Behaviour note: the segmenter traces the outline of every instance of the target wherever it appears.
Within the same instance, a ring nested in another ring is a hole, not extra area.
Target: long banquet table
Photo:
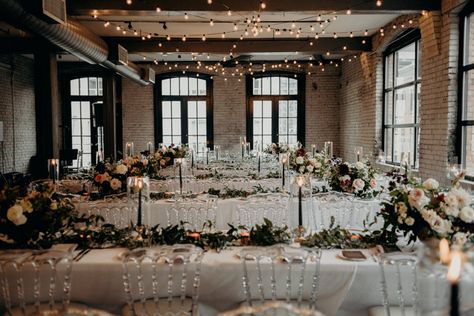
[[[372,258],[367,250],[362,250],[369,259],[361,262],[346,261],[338,258],[339,250],[323,250],[321,259],[320,288],[318,299],[318,309],[328,315],[366,315],[368,306],[381,305],[380,279],[378,265]],[[93,250],[73,265],[72,276],[72,300],[83,303],[115,313],[119,313],[126,301],[122,283],[122,267],[119,255],[126,249],[118,248],[109,249]],[[201,315],[213,315],[220,311],[235,307],[244,301],[242,286],[242,273],[241,262],[237,255],[241,248],[237,247],[232,247],[219,253],[212,251],[206,252],[202,261],[200,294],[199,298]],[[410,274],[404,274],[403,278],[410,278]]]

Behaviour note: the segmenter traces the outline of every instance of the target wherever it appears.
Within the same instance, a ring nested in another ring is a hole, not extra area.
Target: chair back
[[[378,260],[381,274],[381,288],[384,308],[386,316],[391,316],[391,306],[399,307],[401,316],[404,316],[408,314],[413,315],[406,310],[408,306],[413,307],[414,315],[419,315],[418,310],[419,303],[418,298],[417,273],[417,258],[409,255],[397,253],[387,254],[382,253],[378,256]]]
[[[266,315],[271,316],[275,315],[296,316],[324,316],[323,314],[315,310],[301,307],[298,307],[294,305],[276,301],[272,301],[252,306],[241,306],[236,309],[220,313],[216,316],[233,316],[256,315]]]
[[[308,301],[310,309],[315,310],[317,302],[319,288],[321,251],[318,249],[310,249],[300,248],[296,249],[279,246],[267,247],[269,248],[262,247],[246,248],[242,250],[240,256],[243,269],[243,287],[245,299],[248,305],[252,306],[255,301],[262,303],[270,299],[274,301],[283,299],[288,303],[295,301],[299,308],[303,301]]]
[[[146,302],[151,300],[154,304],[154,312],[148,314],[166,314],[166,312],[160,310],[160,301],[165,300],[167,306],[178,303],[178,307],[182,307],[180,313],[196,315],[200,281],[200,273],[203,250],[192,245],[175,245],[173,246],[162,246],[151,248],[140,248],[128,251],[122,255],[123,275],[123,283],[129,309],[133,315],[139,314],[136,310],[136,302],[142,311],[147,311],[147,307]],[[183,310],[185,307],[185,299],[191,297],[192,301],[191,310]]]
[[[129,226],[131,222],[136,222],[137,218],[137,208],[132,206],[128,201],[126,194],[117,194],[119,195],[108,196],[105,200],[101,200],[90,203],[86,203],[87,209],[87,215],[99,215],[104,218],[104,222],[98,224],[111,224],[119,228],[124,228]]]
[[[244,201],[238,202],[236,211],[233,215],[233,221],[236,226],[243,225],[241,226],[251,227],[264,222],[264,218],[266,218],[273,222],[277,226],[289,225],[289,200],[288,196],[279,194],[262,194],[250,197]]]
[[[9,250],[0,252],[0,283],[1,293],[5,308],[11,314],[13,308],[18,306],[25,315],[27,306],[34,305],[35,312],[39,313],[41,304],[46,302],[50,310],[55,308],[55,303],[61,303],[63,310],[67,310],[70,301],[72,253],[68,251],[50,250]]]
[[[216,223],[216,214],[218,197],[214,195],[205,195],[205,196],[196,198],[186,199],[176,201],[171,207],[167,209],[167,226],[176,225],[183,222],[186,229],[196,231],[200,231],[204,230],[203,224],[207,223],[211,223],[212,227],[215,227]]]

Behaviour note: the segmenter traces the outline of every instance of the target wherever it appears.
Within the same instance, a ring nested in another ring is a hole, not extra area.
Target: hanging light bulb
[[[296,26],[294,21],[293,23],[292,21],[291,28],[295,28]]]
[[[377,0],[376,2],[376,6],[380,7],[381,5],[382,7],[382,1],[381,0]]]
[[[170,35],[167,35],[166,38],[169,42],[171,39]]]
[[[116,26],[116,30],[119,31],[121,30],[121,27],[120,26]]]
[[[132,4],[132,0],[126,0],[126,2],[129,6],[130,5]]]
[[[230,9],[227,11],[227,15],[230,16],[232,15],[232,13]]]
[[[202,41],[206,41],[206,37],[204,33],[202,36]]]
[[[111,23],[107,21],[104,23],[104,27],[108,27],[110,24]]]
[[[134,31],[134,35],[137,36],[138,34],[138,33],[135,29]]]
[[[350,38],[353,38],[354,34],[353,36],[353,32],[350,32]]]
[[[349,8],[346,12],[347,15],[351,15],[352,13],[352,12]]]
[[[260,1],[260,7],[261,9],[265,9],[266,7],[266,3],[264,1]]]
[[[208,4],[212,4],[213,1],[211,0],[207,0],[207,1]]]
[[[214,23],[213,18],[212,20],[211,18],[209,23],[211,27],[212,25],[213,27]]]
[[[271,28],[269,24],[267,27],[267,32],[270,32],[271,30]]]
[[[161,12],[161,9],[158,5],[156,8],[156,12],[159,12],[157,13]]]
[[[321,21],[322,18],[320,13],[317,18],[317,21]]]
[[[184,13],[184,19],[187,20],[189,19],[189,17],[187,13]]]
[[[233,30],[236,31],[238,30],[238,27],[236,23],[234,23],[234,25]]]
[[[311,24],[310,29],[312,31],[314,31],[314,28]]]
[[[223,38],[225,38],[226,35],[224,31],[221,36]]]
[[[334,32],[333,35],[334,38],[336,39],[338,37],[336,32]]]
[[[365,30],[364,35],[367,36],[368,34],[368,30]]]

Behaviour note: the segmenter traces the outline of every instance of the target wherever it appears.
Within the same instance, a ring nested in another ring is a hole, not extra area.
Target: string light
[[[376,6],[380,7],[381,5],[382,7],[382,1],[381,0],[377,0],[376,2]]]
[[[210,23],[209,21],[210,26],[214,26],[214,22],[213,19],[210,19]]]
[[[104,23],[104,27],[106,27],[107,28],[110,24],[111,23],[107,21]]]
[[[264,1],[260,1],[260,7],[261,9],[265,9],[266,7],[266,3]]]
[[[166,38],[169,42],[171,39],[170,35],[166,35]]]
[[[230,16],[232,15],[232,13],[230,9],[227,11],[227,15]]]
[[[203,34],[202,39],[202,41],[206,41],[206,37],[205,34]]]
[[[221,36],[223,38],[225,38],[226,35],[224,31]]]
[[[365,30],[364,35],[367,36],[368,34],[368,30]]]
[[[236,23],[234,23],[234,25],[233,30],[236,31],[238,30],[238,27]]]
[[[126,0],[126,2],[129,6],[130,5],[132,4],[132,0]]]
[[[156,8],[156,12],[159,13],[161,12],[161,9],[158,5]]]
[[[212,4],[213,1],[211,0],[207,0],[207,2],[209,5]]]
[[[189,17],[187,13],[184,13],[184,19],[187,20],[189,19]]]
[[[349,8],[346,12],[347,15],[351,15],[352,13],[350,9]]]

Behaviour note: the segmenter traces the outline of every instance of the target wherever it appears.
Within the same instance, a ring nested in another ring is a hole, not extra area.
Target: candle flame
[[[135,186],[139,189],[141,190],[143,187],[143,182],[141,177],[136,177],[135,182]]]
[[[299,176],[297,179],[297,183],[301,188],[304,184],[305,180],[303,176]]]
[[[453,253],[451,260],[451,262],[448,269],[447,276],[448,281],[452,283],[457,283],[459,280],[462,268],[462,257],[461,253],[457,251]]]
[[[449,243],[447,239],[444,238],[440,241],[439,246],[439,252],[440,260],[442,264],[448,264],[450,260],[450,252]]]

